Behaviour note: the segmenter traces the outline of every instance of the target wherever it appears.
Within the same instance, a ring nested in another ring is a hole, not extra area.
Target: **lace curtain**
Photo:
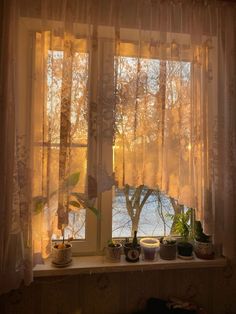
[[[137,34],[138,41],[136,45],[132,43],[123,43],[119,37],[117,56],[123,56],[117,58],[116,66],[116,74],[117,84],[115,161],[117,177],[120,185],[128,184],[132,186],[143,184],[152,188],[158,188],[175,198],[181,203],[198,209],[199,216],[204,207],[202,194],[209,179],[202,165],[208,166],[207,156],[210,152],[211,143],[204,143],[206,137],[209,138],[204,117],[211,109],[208,105],[208,91],[212,81],[212,64],[207,60],[211,59],[210,50],[212,43],[203,36],[200,43],[192,43],[191,36],[180,34],[167,33],[167,37],[164,42],[160,41],[159,35],[153,31],[147,32],[143,31]],[[205,92],[202,98],[198,97],[201,83],[205,85]],[[132,34],[133,41],[136,34]],[[200,175],[202,182],[198,179]]]
[[[1,293],[17,287],[23,278],[28,285],[32,279],[32,256],[38,260],[49,255],[51,236],[61,236],[61,230],[68,221],[69,204],[71,199],[68,195],[75,190],[93,204],[100,192],[108,190],[115,184],[137,186],[141,184],[164,191],[182,203],[197,209],[198,217],[204,221],[206,231],[214,233],[215,243],[223,244],[226,255],[233,257],[236,253],[234,240],[235,224],[235,111],[235,6],[226,2],[214,1],[162,1],[158,0],[124,1],[99,0],[59,1],[40,0],[34,1],[11,1],[2,2],[3,16],[1,27],[1,108],[1,142],[0,245]]]

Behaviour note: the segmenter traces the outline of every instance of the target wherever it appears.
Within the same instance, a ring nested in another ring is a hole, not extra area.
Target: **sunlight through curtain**
[[[1,23],[1,100],[1,127],[0,226],[0,293],[18,287],[23,278],[28,285],[32,279],[32,258],[36,263],[48,256],[51,250],[51,240],[62,237],[62,231],[86,241],[87,230],[86,213],[73,206],[76,197],[82,199],[84,206],[93,209],[101,192],[108,191],[115,185],[122,187],[126,184],[136,187],[142,184],[165,192],[183,204],[196,208],[198,218],[204,221],[205,230],[214,234],[215,243],[224,244],[224,252],[231,257],[236,255],[235,244],[231,236],[236,234],[235,195],[235,146],[236,142],[235,125],[235,59],[236,6],[222,1],[157,0],[123,1],[109,0],[64,0],[60,1],[44,0],[28,1],[4,0],[2,4],[4,14]],[[75,230],[71,221],[76,217],[78,224]]]

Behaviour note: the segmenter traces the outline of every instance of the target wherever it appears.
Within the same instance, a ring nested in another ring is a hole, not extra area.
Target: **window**
[[[148,146],[156,146],[160,145],[158,137],[159,130],[162,130],[163,119],[161,118],[163,105],[170,119],[172,119],[170,128],[164,131],[170,134],[165,136],[172,143],[169,145],[173,155],[175,151],[174,147],[179,139],[177,134],[175,134],[175,125],[180,122],[174,120],[174,116],[179,107],[184,103],[186,108],[190,106],[191,66],[191,62],[181,62],[177,61],[120,56],[116,56],[115,63],[117,68],[116,91],[117,89],[116,120],[116,133],[115,148],[114,169],[126,166],[129,170],[124,171],[126,176],[134,177],[133,161],[136,157],[141,159],[136,163],[141,167],[146,166],[142,163],[157,163],[156,155],[152,153]],[[141,185],[136,188],[131,186],[124,189],[115,188],[113,194],[113,207],[112,230],[113,237],[129,237],[133,234],[134,230],[138,230],[139,236],[157,236],[166,235],[171,232],[172,220],[170,216],[179,212],[180,208],[174,199],[170,198],[159,190],[152,191],[146,187]],[[182,136],[186,138],[186,143],[189,142],[190,131],[186,129]],[[144,157],[145,149],[149,155]],[[125,180],[132,181],[132,179],[126,177]],[[187,146],[186,154],[189,154]]]
[[[181,162],[183,173],[190,168],[191,142],[191,132],[190,128],[193,66],[191,57],[193,53],[192,48],[181,42],[182,56],[180,61],[175,42],[168,38],[165,44],[156,43],[154,48],[144,43],[138,48],[136,37],[130,30],[122,30],[124,40],[119,42],[116,48],[111,38],[111,31],[105,27],[98,27],[96,38],[89,42],[86,36],[85,28],[75,36],[61,36],[48,31],[38,32],[37,20],[22,19],[25,36],[34,47],[31,65],[26,66],[26,60],[21,64],[22,72],[32,73],[35,77],[32,96],[34,105],[34,161],[33,197],[37,199],[36,208],[41,209],[43,204],[43,214],[33,216],[37,232],[39,244],[62,238],[61,230],[57,229],[64,217],[59,217],[57,209],[60,193],[64,202],[69,204],[68,220],[64,232],[65,239],[72,236],[76,240],[72,248],[77,252],[92,252],[103,249],[109,239],[120,237],[129,237],[136,228],[139,236],[161,236],[173,231],[169,214],[174,214],[187,209],[179,203],[173,198],[161,191],[171,190],[170,195],[177,195],[179,170],[177,165]],[[94,170],[91,160],[95,156],[99,159],[98,176],[107,176],[110,188],[101,188],[97,200],[93,205],[101,210],[101,219],[97,219],[91,211],[74,207],[70,202],[75,200],[72,193],[88,194],[89,172]],[[161,181],[163,167],[167,170],[169,177],[166,187],[152,190],[157,181]],[[62,193],[63,181],[66,188],[66,193]],[[101,127],[104,116],[109,117]],[[182,150],[181,161],[179,154],[180,145]],[[114,171],[116,184],[111,176]],[[49,250],[45,244],[45,256]],[[115,126],[115,137],[111,136]],[[140,179],[145,177],[145,183]]]

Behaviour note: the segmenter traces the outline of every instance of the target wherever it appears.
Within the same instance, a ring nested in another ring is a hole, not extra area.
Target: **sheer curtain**
[[[212,64],[207,62],[211,57],[209,52],[211,41],[203,36],[195,43],[192,36],[184,34],[183,30],[179,33],[167,32],[163,41],[159,38],[162,34],[152,30],[150,24],[150,31],[142,30],[133,33],[129,43],[125,42],[121,37],[126,35],[122,31],[119,39],[117,55],[122,56],[117,58],[116,79],[117,79],[116,128],[115,158],[116,172],[120,185],[127,184],[134,186],[142,184],[152,188],[158,188],[175,198],[181,203],[198,209],[199,215],[204,207],[202,194],[209,179],[209,175],[202,166],[208,163],[207,156],[210,150],[210,143],[205,143],[208,133],[204,116],[208,114],[208,86],[211,86],[212,74]],[[205,90],[201,98],[200,94],[203,85]]]
[[[110,190],[116,181],[119,186],[144,184],[152,188],[159,188],[186,205],[197,208],[198,217],[203,220],[206,230],[214,234],[215,243],[223,244],[225,253],[233,258],[236,254],[235,229],[235,97],[235,4],[219,1],[163,1],[159,0],[123,1],[100,0],[60,1],[39,0],[35,1],[12,1],[3,1],[3,17],[1,25],[1,130],[1,186],[0,237],[1,293],[17,287],[23,278],[28,285],[32,279],[32,257],[46,257],[50,252],[51,237],[61,235],[61,230],[68,221],[70,194],[73,189],[82,194],[90,201],[94,201],[101,191]],[[116,167],[112,169],[112,160]]]
[[[12,289],[18,288],[23,278],[28,283],[32,281],[31,244],[31,210],[29,206],[31,196],[29,180],[30,174],[28,166],[28,160],[29,152],[26,147],[27,136],[20,131],[20,126],[16,118],[21,115],[21,110],[18,105],[17,91],[16,62],[17,41],[16,34],[18,17],[17,4],[13,1],[4,1],[1,4],[1,61],[1,93],[1,128],[0,132],[1,136],[0,173],[0,200],[1,204],[0,217],[0,293],[4,293]]]

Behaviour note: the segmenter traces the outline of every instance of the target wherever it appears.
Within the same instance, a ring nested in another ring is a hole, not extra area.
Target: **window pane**
[[[170,203],[170,200],[165,194],[161,193],[159,194],[153,193],[148,199],[142,209],[140,217],[137,232],[138,230],[138,236],[153,236],[168,235],[171,229],[172,221],[169,215],[174,213],[173,208]],[[116,188],[113,195],[113,202],[112,225],[112,237],[130,237],[132,229],[132,220],[128,213],[124,191]],[[134,195],[135,189],[130,189],[129,197],[131,198]],[[147,187],[142,194],[141,199],[141,203],[147,191]]]
[[[49,50],[47,61],[47,80],[46,99],[44,107],[43,122],[43,130],[41,140],[35,143],[35,169],[34,192],[37,196],[41,194],[47,199],[44,209],[45,223],[45,230],[50,224],[52,232],[49,236],[53,239],[62,239],[62,234],[58,227],[58,218],[57,214],[59,187],[59,172],[61,141],[61,131],[62,107],[62,97],[67,97],[67,103],[69,107],[69,129],[70,137],[69,142],[65,142],[68,154],[67,168],[66,172],[68,173],[65,180],[74,175],[79,174],[79,179],[70,189],[65,191],[66,195],[71,192],[81,193],[85,193],[85,188],[87,177],[87,154],[88,132],[88,104],[87,93],[88,71],[88,53],[76,52],[66,58],[63,51]],[[65,238],[73,237],[75,239],[85,239],[86,223],[86,210],[82,208],[78,208],[69,204],[68,223],[64,231]],[[76,200],[74,196],[68,195],[68,203]]]
[[[67,64],[64,60],[64,55],[63,51],[48,51],[47,78],[47,123],[48,133],[50,136],[50,141],[53,143],[60,143],[60,126],[62,86],[62,81],[63,71],[72,71],[72,81],[68,83],[68,87],[64,81],[64,86],[70,90],[70,99],[69,99],[71,115],[71,140],[72,144],[77,143],[87,145],[88,133],[88,122],[87,118],[88,114],[87,88],[88,76],[88,53],[74,53],[72,60],[71,67],[66,69]]]
[[[71,211],[69,214],[69,223],[67,227],[65,229],[65,238],[67,239],[72,237],[74,239],[85,239],[85,230],[86,224],[85,226],[86,210],[84,209],[82,209],[78,211]]]
[[[175,179],[176,172],[178,168],[181,140],[181,166],[189,167],[190,129],[189,130],[191,114],[190,110],[191,72],[191,62],[127,57],[115,57],[116,107],[116,135],[115,139],[113,164],[119,188],[116,188],[113,194],[113,208],[112,223],[113,237],[122,237],[131,236],[133,230],[138,230],[138,236],[167,235],[171,232],[172,222],[170,216],[187,208],[176,203],[174,199],[160,192],[154,192],[148,196],[147,200],[142,207],[141,203],[148,191],[148,187],[144,188],[139,196],[139,190],[144,178],[153,175],[150,185],[159,181],[163,167],[162,156],[162,149],[168,140],[168,153],[165,157],[171,174],[170,181]],[[122,185],[129,183],[129,193],[125,196]],[[132,200],[133,206],[127,203],[127,197]],[[136,195],[139,206],[134,205]],[[184,117],[180,116],[184,106]],[[174,183],[168,182],[174,187],[179,188]]]

